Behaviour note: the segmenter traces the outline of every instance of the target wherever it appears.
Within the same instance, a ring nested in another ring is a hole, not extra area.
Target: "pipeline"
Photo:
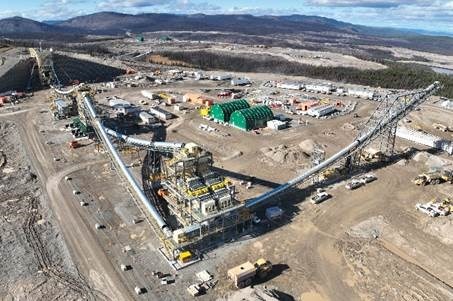
[[[149,141],[135,138],[119,133],[109,128],[105,128],[106,133],[116,138],[124,141],[128,144],[154,149],[158,151],[165,151],[163,150],[174,151],[180,149],[184,147],[184,143],[170,142]]]
[[[359,149],[361,146],[374,137],[378,135],[389,125],[399,120],[409,113],[414,108],[421,103],[440,88],[440,82],[436,82],[431,85],[417,94],[413,96],[410,102],[406,104],[404,108],[391,112],[389,116],[385,118],[374,128],[365,133],[359,137],[353,142],[329,158],[300,175],[284,184],[281,185],[276,188],[246,202],[246,207],[249,208],[262,204],[270,198],[298,184],[303,182],[321,171],[331,166],[340,160],[346,158]]]
[[[92,119],[93,124],[98,131],[101,137],[108,149],[111,155],[117,164],[119,168],[130,184],[136,194],[138,198],[147,209],[159,227],[163,230],[164,234],[168,237],[172,237],[172,232],[161,216],[159,214],[156,209],[147,198],[144,193],[140,188],[135,178],[131,174],[120,157],[118,153],[114,147],[107,134],[106,129],[98,119],[95,111],[91,103],[91,98],[85,94],[84,99],[84,103]]]
[[[58,89],[58,88],[52,85],[50,85],[51,88],[55,90],[55,92],[60,93],[58,94],[66,95],[70,94],[76,90],[78,88],[84,85],[85,84],[81,83],[78,85],[73,87],[69,90],[66,91]]]

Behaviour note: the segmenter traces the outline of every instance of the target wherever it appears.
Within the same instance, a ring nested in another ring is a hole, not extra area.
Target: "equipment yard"
[[[180,67],[155,64],[159,58],[143,51],[162,42],[135,45],[128,39],[120,39],[108,58],[75,53],[21,48],[0,50],[1,55],[22,55],[22,59],[0,66],[0,77],[5,74],[11,85],[1,89],[0,122],[0,277],[0,300],[11,300],[377,300],[436,301],[453,300],[453,186],[453,111],[439,105],[442,100],[435,94],[443,84],[436,81],[428,86],[406,91],[367,87],[277,74],[197,70],[187,65]],[[382,64],[346,55],[305,50],[285,52],[275,47],[260,52],[293,61],[326,66],[343,65],[365,69],[384,69]],[[241,55],[255,53],[256,46],[238,46],[230,51]],[[175,51],[182,43],[177,42],[162,47],[160,51]],[[11,76],[15,69],[31,77],[25,81]],[[213,43],[208,51],[228,51],[219,43]],[[35,82],[39,82],[39,90],[19,93]],[[17,68],[18,61],[27,61]]]

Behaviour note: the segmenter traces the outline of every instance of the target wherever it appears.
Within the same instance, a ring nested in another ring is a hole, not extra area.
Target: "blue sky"
[[[257,15],[271,14],[275,15],[298,14],[320,15],[351,23],[375,26],[383,26],[422,29],[432,31],[453,33],[453,0],[246,0],[110,0],[0,0],[0,18],[8,17],[17,15],[38,20],[55,20],[64,19],[79,15],[102,11],[115,11],[128,13],[157,12],[184,13],[205,13],[209,14],[224,13],[235,14],[246,13]]]

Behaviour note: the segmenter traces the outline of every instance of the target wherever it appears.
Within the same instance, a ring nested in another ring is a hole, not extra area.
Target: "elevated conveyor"
[[[382,134],[388,127],[392,126],[407,115],[415,108],[425,101],[440,88],[440,83],[436,82],[425,89],[412,92],[410,99],[407,93],[399,97],[405,97],[400,101],[395,98],[394,105],[389,108],[373,126],[367,128],[350,144],[329,158],[300,175],[284,184],[281,185],[276,188],[246,202],[246,207],[251,208],[259,206],[263,204],[271,198],[309,179],[313,176],[325,170],[338,162],[347,158],[367,145],[374,139]]]

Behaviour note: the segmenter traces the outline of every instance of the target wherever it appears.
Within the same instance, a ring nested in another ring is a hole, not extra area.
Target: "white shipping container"
[[[142,96],[143,96],[151,100],[154,100],[159,98],[157,94],[147,90],[142,90],[141,92]]]
[[[334,106],[332,105],[325,105],[323,106],[319,106],[311,108],[308,111],[307,109],[307,114],[310,116],[317,118],[327,115],[335,111],[336,110]]]

